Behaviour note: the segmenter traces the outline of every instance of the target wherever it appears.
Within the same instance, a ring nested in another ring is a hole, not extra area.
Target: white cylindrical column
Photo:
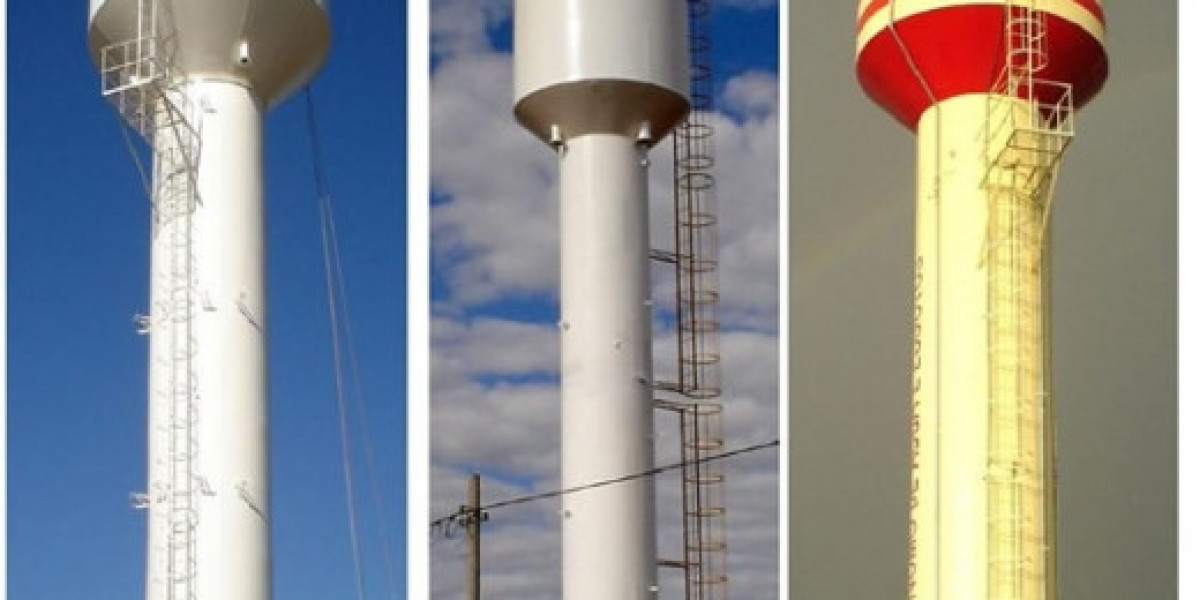
[[[1023,181],[1029,170],[1008,170],[1001,175],[989,167],[1012,131],[1012,121],[990,120],[989,115],[1028,114],[1028,105],[1021,100],[970,93],[937,103],[921,116],[918,126],[917,237],[915,258],[911,514],[910,533],[909,598],[928,600],[955,598],[1011,598],[1016,588],[1032,594],[1044,586],[1044,507],[1040,488],[1046,459],[1041,449],[1043,344],[1040,265],[1042,200]],[[1035,164],[1036,155],[1029,153],[1027,164]]]
[[[567,488],[645,471],[652,466],[649,274],[648,269],[648,218],[645,150],[627,135],[591,134],[572,138],[561,151],[561,219],[562,485]],[[652,479],[644,478],[567,495],[563,499],[563,598],[570,600],[633,600],[653,597],[656,562]]]
[[[190,215],[190,239],[183,242],[178,224],[165,216],[170,208],[158,205],[152,250],[151,415],[150,473],[152,496],[149,541],[148,598],[163,598],[171,578],[190,577],[198,598],[266,600],[270,598],[267,455],[266,315],[263,233],[262,104],[245,86],[221,81],[192,81],[184,87],[194,129],[204,133],[196,171],[198,202]],[[185,477],[172,474],[172,456],[180,469],[187,451],[191,453],[191,501],[194,535],[166,536],[163,528],[171,527],[171,493],[184,493]],[[189,378],[194,410],[190,416],[172,409],[172,386],[184,386]],[[179,129],[159,131],[160,146],[177,146],[188,134]],[[167,546],[191,539],[191,568],[172,556],[189,549]],[[155,178],[169,177],[165,161],[160,151]],[[163,192],[155,200],[162,205],[171,194]],[[181,324],[184,309],[190,315],[188,324]],[[182,256],[191,266],[181,271]],[[177,432],[190,426],[192,435]],[[186,294],[187,308],[180,301]]]
[[[192,84],[188,93],[200,110],[196,121],[204,136],[198,171],[200,205],[196,214],[196,270],[202,306],[197,319],[199,393],[197,474],[201,479],[197,544],[198,597],[237,600],[270,600],[267,395],[266,372],[266,320],[262,156],[262,105],[249,89],[237,84],[211,81]]]

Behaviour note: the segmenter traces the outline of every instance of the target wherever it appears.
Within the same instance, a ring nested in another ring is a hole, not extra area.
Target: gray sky
[[[791,598],[869,599],[902,598],[905,582],[911,289],[915,137],[864,97],[854,77],[855,1],[797,0],[790,8],[790,482],[790,594]],[[1163,599],[1175,597],[1177,508],[1176,279],[1177,161],[1175,4],[1169,0],[1106,3],[1111,76],[1099,96],[1079,113],[1076,138],[1064,158],[1053,207],[1053,380],[1059,415],[1060,577],[1062,598],[1094,600]]]

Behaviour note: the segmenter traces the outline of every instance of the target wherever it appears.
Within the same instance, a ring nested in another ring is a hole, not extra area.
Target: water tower
[[[1074,132],[1073,112],[1096,94],[1107,76],[1104,15],[1098,0],[861,0],[858,10],[857,74],[867,94],[917,135],[917,183],[908,598],[923,600],[958,598],[999,600],[1056,598],[1054,428],[1048,381],[1047,263],[1049,207],[1059,161]]]
[[[516,0],[514,43],[516,117],[525,128],[556,150],[560,164],[562,485],[569,488],[646,471],[652,467],[652,394],[647,165],[647,152],[687,114],[689,89],[686,3],[681,0]],[[563,496],[563,597],[568,600],[652,599],[657,593],[653,483],[645,477]]]
[[[150,147],[154,163],[148,184],[152,202],[150,313],[140,319],[140,331],[149,336],[148,488],[134,498],[148,514],[146,596],[150,600],[269,600],[270,582],[266,344],[267,309],[264,290],[262,123],[266,111],[313,76],[327,54],[330,33],[325,0],[90,0],[89,47],[101,71],[102,93]]]

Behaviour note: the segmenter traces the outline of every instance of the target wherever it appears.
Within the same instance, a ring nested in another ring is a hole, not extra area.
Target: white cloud
[[[553,326],[524,323],[489,317],[466,320],[434,317],[430,322],[431,343],[440,350],[436,376],[449,375],[460,377],[464,374],[514,375],[533,372],[542,373],[558,371],[558,333]]]
[[[721,100],[731,109],[741,114],[763,117],[768,116],[777,111],[779,94],[778,80],[775,74],[757,71],[746,73],[730,79],[721,93]]]
[[[511,108],[511,56],[492,53],[455,57],[436,71],[431,80],[431,175],[434,192],[454,199],[434,206],[431,212],[432,253],[451,291],[451,302],[470,305],[494,301],[504,295],[528,295],[553,291],[558,281],[557,246],[558,241],[557,180],[553,153],[515,123]]]
[[[432,21],[439,62],[431,80],[431,177],[436,202],[431,210],[431,240],[436,274],[448,290],[431,322],[431,518],[454,512],[460,504],[469,470],[484,472],[485,503],[558,488],[559,435],[558,334],[551,314],[524,320],[494,311],[508,299],[535,298],[555,302],[558,282],[557,164],[552,152],[513,122],[510,56],[491,50],[485,30],[509,15],[507,2],[437,2]],[[722,102],[733,114],[713,114],[718,201],[725,447],[731,449],[778,438],[778,121],[777,80],[773,74],[753,72],[730,79],[721,90]],[[778,451],[770,450],[726,459],[730,597],[776,598],[778,575]],[[486,596],[495,600],[560,597],[558,500],[551,500],[498,509],[484,528],[483,584]],[[670,249],[671,205],[670,143],[662,144],[651,153],[652,246]],[[461,596],[462,541],[441,539],[430,543],[433,598],[455,598]],[[657,479],[660,553],[678,553],[678,474],[666,472]],[[669,416],[656,416],[660,465],[678,459],[676,429]],[[654,337],[656,371],[663,373],[674,358],[674,333],[661,325]],[[674,297],[670,277],[656,279],[653,294],[659,306],[669,306]],[[677,585],[674,574],[660,573],[665,593]],[[737,2],[742,7],[766,6],[764,2]],[[655,278],[669,271],[655,266]]]
[[[430,21],[431,51],[435,57],[443,58],[488,50],[486,31],[498,24],[511,14],[511,0],[438,0],[431,3]]]
[[[746,327],[774,330],[778,311],[778,261],[780,245],[778,223],[778,101],[769,110],[750,114],[739,127],[727,118],[717,122],[717,147],[716,168],[720,200],[720,225],[722,309],[726,327]]]

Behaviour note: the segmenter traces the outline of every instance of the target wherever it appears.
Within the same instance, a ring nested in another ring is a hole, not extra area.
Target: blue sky
[[[484,504],[558,487],[559,410],[558,373],[558,174],[553,153],[516,124],[512,116],[511,2],[507,0],[439,0],[431,12],[431,243],[431,445],[430,520],[453,512],[461,502],[467,472],[481,470]],[[713,53],[717,166],[726,419],[727,444],[732,449],[778,437],[778,6],[770,1],[715,2]],[[778,578],[778,453],[765,452],[725,462],[728,473],[731,597],[775,598]],[[498,510],[484,527],[483,588],[492,600],[558,598],[559,571],[558,501],[547,501]],[[651,155],[651,247],[669,247],[669,144],[661,144]],[[430,544],[432,598],[459,598],[462,540],[436,538]],[[661,554],[668,558],[678,538],[676,479],[662,478],[659,499]],[[655,334],[656,370],[665,371],[673,357],[670,334],[661,322]],[[658,464],[672,461],[672,421],[660,419]],[[672,297],[668,277],[652,285],[654,297],[664,307]],[[675,592],[669,575],[662,576],[665,597]],[[669,274],[656,268],[653,278]]]
[[[132,316],[147,309],[149,210],[114,114],[100,97],[98,77],[86,50],[87,2],[8,2],[8,367],[8,592],[12,598],[138,598],[143,590],[144,516],[130,507],[128,494],[145,488],[146,342],[133,329]],[[334,39],[330,59],[313,85],[323,149],[336,214],[371,430],[387,514],[377,519],[367,491],[361,451],[356,457],[369,598],[389,598],[379,535],[387,531],[399,575],[403,575],[404,287],[404,17],[401,3],[390,0],[331,2]],[[302,96],[296,95],[268,115],[265,159],[267,218],[274,584],[277,597],[292,599],[350,597],[354,588],[347,528],[315,194]]]

